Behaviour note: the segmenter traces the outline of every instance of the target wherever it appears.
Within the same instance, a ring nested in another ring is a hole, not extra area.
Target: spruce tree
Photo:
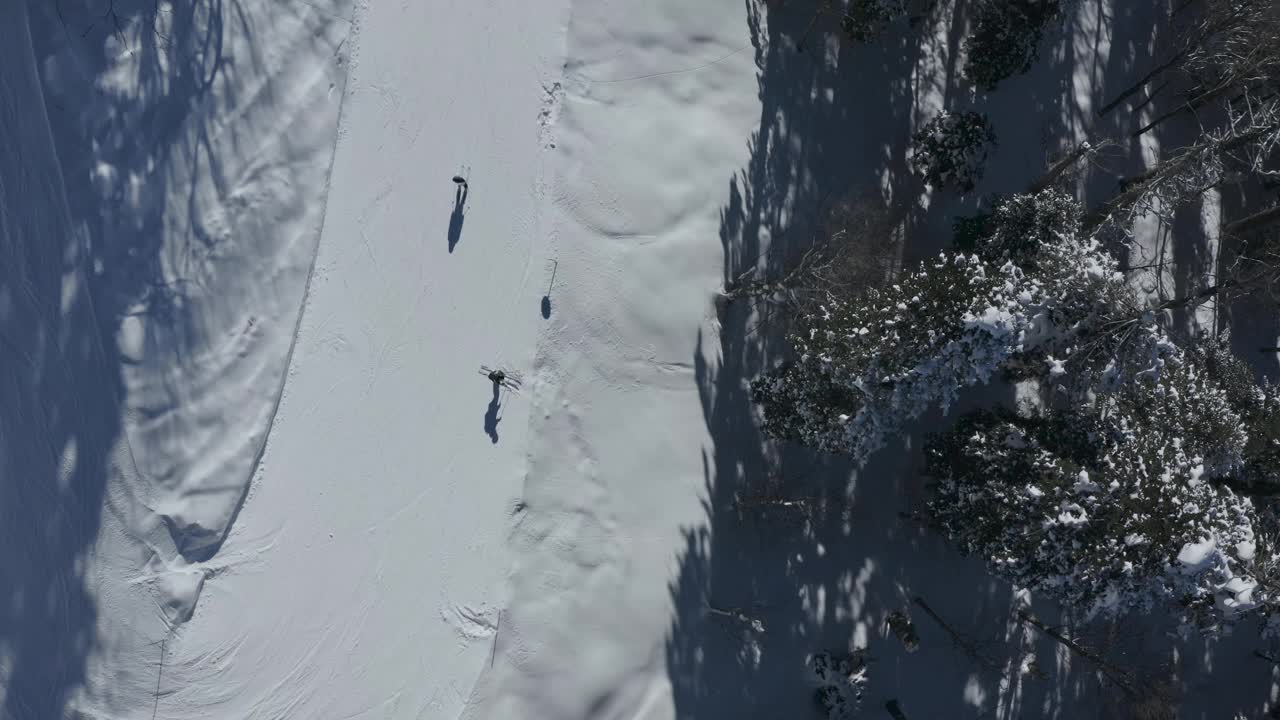
[[[971,191],[983,175],[985,162],[997,144],[997,139],[985,115],[975,112],[942,112],[926,124],[913,136],[911,161],[917,172],[927,184],[937,189],[955,189],[962,193]]]
[[[1055,379],[1071,370],[1078,378],[1099,378],[1107,370],[1105,361],[1115,344],[1125,342],[1139,313],[1130,290],[1112,259],[1091,241],[1078,239],[1067,227],[1061,236],[1041,245],[992,242],[976,253],[944,253],[906,274],[889,287],[849,299],[835,297],[800,316],[796,331],[790,334],[793,359],[753,382],[752,394],[763,410],[765,432],[777,438],[791,440],[825,451],[851,454],[861,462],[910,419],[937,405],[946,410],[962,388],[990,381],[999,372],[1014,369]]]
[[[1149,325],[1124,361],[1132,366],[1131,380],[1098,393],[1091,404],[1068,403],[1041,415],[1025,417],[1009,411],[976,413],[965,418],[953,429],[932,438],[926,446],[928,472],[939,480],[930,507],[933,520],[963,551],[984,557],[995,573],[1018,585],[1055,598],[1085,615],[1168,607],[1203,629],[1251,615],[1268,615],[1276,601],[1274,583],[1268,576],[1277,556],[1252,500],[1231,489],[1249,464],[1247,453],[1251,425],[1200,352],[1184,352]]]
[[[852,0],[841,15],[840,26],[845,35],[855,42],[867,42],[875,39],[881,34],[889,23],[906,12],[906,0]]]
[[[1024,262],[1033,255],[1037,247],[1064,237],[1074,237],[1079,231],[1081,220],[1081,206],[1069,195],[1054,188],[1032,194],[1023,194],[993,198],[990,211],[964,218],[958,218],[954,225],[954,245],[957,250],[980,253],[984,258],[992,261],[1009,259]]]
[[[965,75],[978,86],[987,91],[994,91],[1002,80],[1028,71],[1037,58],[1039,46],[1046,26],[1061,13],[1062,0],[982,0],[976,8],[973,30],[964,43],[966,59],[964,70]]]

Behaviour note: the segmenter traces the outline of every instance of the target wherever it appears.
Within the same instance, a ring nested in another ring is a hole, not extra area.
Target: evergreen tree
[[[906,12],[906,0],[852,0],[849,5],[841,14],[840,28],[853,42],[865,42],[876,39],[889,23]]]
[[[851,720],[858,715],[867,681],[867,659],[861,651],[837,656],[825,651],[817,654],[810,660],[809,669],[816,686],[815,701],[829,720]]]
[[[965,41],[966,62],[963,73],[983,90],[994,91],[1001,80],[1028,71],[1037,58],[1039,45],[1045,28],[1049,22],[1058,16],[1062,8],[1062,0],[982,0],[976,9],[973,32]]]
[[[1069,195],[1053,188],[1033,194],[1022,194],[992,199],[990,211],[965,218],[958,218],[954,225],[954,245],[957,250],[979,253],[984,259],[991,261],[1015,260],[1022,263],[1032,256],[1038,247],[1062,237],[1074,237],[1079,231],[1081,220],[1080,205]]]
[[[1126,359],[1135,367],[1130,381],[1098,394],[1093,403],[1052,410],[1040,417],[1021,417],[1010,412],[973,414],[927,444],[928,472],[939,480],[930,508],[935,522],[963,551],[985,557],[995,572],[1015,584],[1053,597],[1083,614],[1169,606],[1203,629],[1247,615],[1267,615],[1276,600],[1273,580],[1267,577],[1277,558],[1253,503],[1230,488],[1246,467],[1250,424],[1199,352],[1183,352],[1149,326]]]
[[[761,405],[766,433],[830,452],[849,453],[862,462],[905,422],[938,405],[946,410],[962,388],[985,383],[998,374],[1015,379],[1038,379],[1074,400],[1129,382],[1156,362],[1139,342],[1157,323],[1154,314],[1144,311],[1113,259],[1095,241],[1080,237],[1080,207],[1066,194],[1054,189],[997,200],[990,212],[962,222],[957,241],[962,251],[942,254],[888,286],[854,295],[831,293],[800,310],[796,329],[789,337],[794,357],[752,383],[753,398]],[[1280,393],[1274,385],[1254,383],[1249,369],[1214,342],[1191,349],[1199,364],[1226,379],[1236,415],[1256,419],[1254,437],[1250,469],[1238,477],[1252,484],[1280,482]]]
[[[1232,477],[1240,491],[1254,494],[1271,495],[1280,494],[1280,386],[1266,379],[1257,381],[1253,369],[1230,351],[1228,335],[1192,344],[1187,350],[1194,362],[1206,371],[1222,389],[1233,412],[1240,417],[1247,431],[1247,440],[1242,450],[1242,465]]]
[[[998,141],[985,115],[975,112],[963,111],[954,113],[944,112],[930,121],[913,136],[911,161],[919,175],[931,186],[938,189],[953,188],[961,192],[969,192],[982,177],[986,160]]]
[[[998,371],[1018,368],[1056,379],[1070,368],[1076,376],[1101,378],[1108,371],[1104,360],[1131,335],[1137,312],[1132,294],[1112,259],[1091,242],[1080,240],[1068,231],[1054,242],[1038,245],[1014,259],[1000,260],[992,253],[947,253],[907,274],[890,287],[851,299],[834,298],[801,316],[797,330],[790,335],[794,358],[753,382],[752,392],[763,411],[765,432],[777,438],[795,441],[824,451],[847,453],[862,461],[908,420],[937,405],[946,409],[962,388],[989,381]]]

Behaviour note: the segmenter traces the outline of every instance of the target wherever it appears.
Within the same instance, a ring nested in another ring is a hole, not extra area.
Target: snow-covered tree
[[[790,335],[794,358],[753,382],[751,392],[763,411],[765,432],[777,438],[795,441],[825,451],[851,454],[862,462],[906,421],[937,405],[946,410],[962,388],[989,381],[999,370],[1031,367],[1055,378],[1070,369],[1078,375],[1101,375],[1114,344],[1125,342],[1131,333],[1129,319],[1138,316],[1132,294],[1112,259],[1093,242],[1080,240],[1068,231],[1051,243],[1041,244],[1018,261],[984,259],[982,253],[945,253],[905,275],[890,287],[851,299],[834,297],[801,317],[797,330]]]
[[[1076,237],[1080,226],[1081,210],[1079,205],[1069,194],[1053,189],[1033,193],[994,198],[989,211],[956,220],[954,244],[958,250],[978,253],[985,259],[992,261],[1013,260],[1021,263],[1033,256],[1038,247],[1065,237]]]
[[[1001,80],[1028,71],[1037,58],[1039,45],[1045,28],[1049,22],[1058,16],[1062,8],[1062,0],[982,0],[976,8],[972,32],[965,42],[966,63],[964,70],[966,76],[984,90],[993,91]]]
[[[1273,92],[1261,98],[1245,91],[1240,101],[1227,107],[1224,121],[1216,126],[1206,126],[1194,143],[1170,150],[1148,171],[1125,182],[1118,193],[1084,218],[1084,226],[1091,231],[1108,224],[1126,232],[1136,217],[1147,215],[1169,218],[1175,209],[1198,199],[1207,191],[1235,177],[1275,174],[1266,169],[1280,149],[1280,96]]]
[[[1221,231],[1225,237],[1218,259],[1216,286],[1227,286],[1227,294],[1246,294],[1261,300],[1269,300],[1274,312],[1280,301],[1280,226],[1280,204],[1224,225]]]
[[[1206,339],[1188,346],[1188,354],[1196,364],[1204,369],[1222,389],[1233,412],[1239,416],[1246,430],[1248,438],[1242,450],[1242,465],[1232,478],[1238,482],[1238,487],[1245,492],[1270,495],[1280,494],[1280,386],[1268,380],[1257,380],[1253,369],[1229,350],[1229,337],[1225,333],[1222,337]]]
[[[854,653],[837,656],[827,652],[818,653],[810,661],[809,668],[816,686],[815,700],[829,720],[852,720],[859,712],[867,678],[867,664],[865,656],[860,650]]]
[[[913,136],[911,161],[919,175],[931,186],[938,189],[953,188],[961,192],[970,192],[983,175],[985,163],[998,141],[985,115],[969,111],[941,113],[926,124]]]
[[[906,0],[851,0],[841,13],[840,26],[843,32],[854,42],[866,42],[874,39],[880,35],[888,24],[906,13]]]
[[[984,557],[997,574],[1088,614],[1167,606],[1204,629],[1248,615],[1267,615],[1276,601],[1274,581],[1267,577],[1277,558],[1253,503],[1229,487],[1246,465],[1247,423],[1201,355],[1184,352],[1147,325],[1128,357],[1134,371],[1130,380],[1098,393],[1090,405],[1074,404],[1029,418],[1006,412],[973,414],[927,444],[928,472],[939,480],[930,507],[935,522],[963,551]]]

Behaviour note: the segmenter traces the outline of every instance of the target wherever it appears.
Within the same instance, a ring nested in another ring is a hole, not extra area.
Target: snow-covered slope
[[[44,32],[44,83],[52,107],[75,213],[99,256],[98,296],[107,311],[123,374],[127,433],[139,479],[124,489],[164,523],[170,537],[151,538],[162,562],[205,561],[216,551],[247,488],[274,414],[319,232],[345,71],[339,51],[350,29],[351,2],[240,2],[232,8],[157,5],[93,25],[103,15],[39,7],[37,28]],[[86,34],[66,32],[84,25]]]
[[[40,531],[9,523],[15,539],[4,546],[18,555],[4,567],[17,607],[6,635],[6,717],[57,717],[75,711],[114,717],[151,717],[171,631],[193,614],[205,579],[218,569],[209,564],[248,488],[279,398],[321,221],[345,73],[341,48],[350,28],[350,2],[126,3],[8,3],[4,30],[14,35],[0,77],[15,95],[21,123],[3,135],[20,156],[2,167],[18,176],[0,207],[15,220],[3,255],[20,303],[46,303],[38,312],[14,306],[24,328],[10,334],[35,374],[20,383],[46,421],[6,399],[4,419],[23,431],[4,434],[4,446],[46,447],[34,456],[11,455],[3,488],[14,495],[4,506]],[[26,213],[41,218],[42,230],[16,220]],[[57,177],[57,187],[30,178]]]
[[[646,3],[576,3],[572,18],[553,164],[559,198],[553,222],[559,265],[550,326],[540,345],[523,513],[512,538],[515,563],[510,604],[497,640],[497,663],[476,686],[467,718],[659,718],[673,712],[663,649],[673,610],[669,588],[677,570],[686,527],[703,524],[709,436],[699,394],[698,352],[713,354],[718,332],[712,301],[723,275],[719,230],[725,184],[748,159],[746,138],[759,115],[754,62],[742,5],[735,0],[663,1]]]
[[[449,3],[372,4],[357,11],[358,33],[318,255],[281,405],[252,489],[211,569],[195,616],[170,642],[160,689],[160,713],[173,717],[413,718],[456,715],[470,682],[489,659],[491,641],[504,601],[507,569],[506,538],[519,508],[532,373],[522,393],[498,393],[477,371],[481,363],[528,371],[543,320],[539,305],[552,271],[541,211],[550,200],[541,169],[550,148],[539,121],[554,115],[564,18],[553,6],[512,3],[500,10],[461,0]],[[471,181],[465,199],[449,178],[460,171]]]

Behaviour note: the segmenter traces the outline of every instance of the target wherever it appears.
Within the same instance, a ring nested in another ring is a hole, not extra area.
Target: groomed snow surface
[[[874,197],[895,208],[908,262],[934,251],[981,193],[1018,191],[1043,170],[1048,152],[1128,127],[1091,112],[1151,65],[1159,1],[1082,3],[1046,41],[1037,69],[975,98],[956,70],[965,3],[941,0],[917,29],[896,25],[876,44],[846,48],[825,19],[806,35],[813,3],[724,0],[203,0],[8,0],[0,27],[0,588],[0,719],[171,718],[654,720],[669,718],[821,717],[810,678],[815,656],[839,661],[856,650],[862,714],[878,718],[891,700],[910,718],[1094,717],[1117,704],[1086,663],[1016,620],[1022,608],[1054,623],[1054,609],[995,581],[901,514],[924,498],[916,434],[899,439],[863,469],[765,441],[744,384],[782,356],[775,329],[744,307],[713,302],[726,277],[774,263],[812,236],[833,199]],[[1259,717],[1280,689],[1273,666],[1253,656],[1250,636],[1171,644],[1159,625],[1110,638],[1152,669],[1166,666],[1188,718]],[[969,198],[927,194],[905,172],[909,134],[942,108],[987,111],[1001,140],[984,181]],[[773,477],[809,511],[757,513],[749,502]],[[1151,160],[1152,146],[1135,144],[1113,160],[1132,174]],[[887,621],[896,610],[912,617],[920,649],[896,638]],[[478,370],[483,364],[520,374],[519,390],[494,388]],[[1101,197],[1114,180],[1086,176],[1081,192]],[[1140,248],[1164,247],[1156,226],[1140,228]]]

